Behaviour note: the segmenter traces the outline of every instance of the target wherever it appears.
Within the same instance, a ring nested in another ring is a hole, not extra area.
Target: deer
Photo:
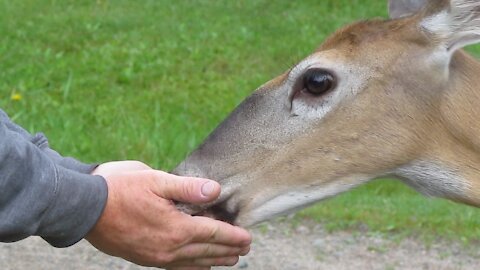
[[[244,227],[248,227],[280,215],[288,214],[351,189],[374,179],[393,176],[426,196],[438,197],[473,206],[480,207],[480,63],[462,48],[480,42],[480,0],[389,0],[389,18],[361,21],[342,28],[329,37],[318,49],[284,73],[260,87],[248,97],[207,137],[205,141],[174,169],[172,173],[216,179],[222,187],[222,193],[216,202],[199,206],[176,204],[186,214],[208,216]]]

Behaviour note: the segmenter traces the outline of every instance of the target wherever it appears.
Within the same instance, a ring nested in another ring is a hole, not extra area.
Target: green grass
[[[289,68],[294,63],[310,53],[336,28],[358,19],[386,16],[384,1],[334,0],[274,1],[266,0],[248,1],[140,0],[136,1],[74,0],[22,0],[14,1],[0,0],[0,105],[19,123],[31,131],[42,131],[47,134],[53,147],[66,155],[74,156],[85,161],[102,161],[126,159],[138,159],[158,168],[169,170],[181,160],[245,97],[258,86]],[[370,184],[357,190],[304,211],[300,215],[320,220],[332,229],[351,229],[365,223],[371,231],[419,233],[423,235],[446,236],[462,239],[479,239],[480,211],[464,206],[438,200],[428,200],[400,185],[387,182]],[[23,98],[19,101],[11,100],[12,94],[20,94]],[[480,49],[476,47],[472,49],[479,56]]]
[[[480,239],[480,211],[475,208],[457,204],[443,199],[431,199],[421,196],[415,191],[407,187],[398,181],[391,179],[383,179],[365,185],[349,193],[341,195],[334,199],[323,202],[300,212],[298,217],[312,219],[323,223],[328,230],[345,230],[378,232],[391,235],[402,236],[418,236],[422,239],[430,241],[436,238],[453,239],[466,243],[477,243]]]

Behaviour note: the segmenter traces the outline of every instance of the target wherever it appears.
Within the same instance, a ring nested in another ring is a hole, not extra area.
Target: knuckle
[[[204,248],[203,252],[205,257],[206,255],[207,257],[212,256],[214,255],[214,251],[212,246],[210,245],[206,245]]]
[[[159,255],[158,253],[156,260],[158,264],[163,265],[167,265],[173,263],[175,260],[175,255],[174,255],[170,253],[160,253]]]
[[[170,242],[177,246],[183,245],[184,243],[188,241],[188,237],[186,237],[184,233],[180,232],[172,232],[169,237],[170,238]]]
[[[179,182],[181,186],[180,188],[183,195],[187,197],[187,198],[191,198],[194,197],[195,193],[195,186],[194,182],[184,181],[183,180]]]
[[[213,241],[216,237],[218,233],[219,229],[218,226],[212,226],[211,228],[207,228],[207,232],[206,233],[207,237],[207,241]]]
[[[216,238],[216,236],[218,232],[218,228],[215,226],[200,226],[193,229],[192,234],[194,234],[196,239],[198,239],[198,240],[206,243],[213,242]]]
[[[169,238],[170,241],[172,245],[176,246],[180,245],[183,241],[183,238],[177,234],[172,234]]]

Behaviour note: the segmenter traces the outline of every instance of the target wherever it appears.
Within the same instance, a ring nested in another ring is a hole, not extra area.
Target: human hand
[[[96,168],[94,170],[91,174],[94,175],[100,175],[104,177],[107,177],[112,174],[117,174],[132,171],[138,171],[149,170],[152,168],[142,162],[138,161],[128,160],[130,161],[116,161],[108,162],[101,164]]]
[[[180,269],[204,270],[217,265],[233,265],[237,263],[238,257],[248,253],[251,237],[247,231],[229,224],[204,217],[194,217],[178,211],[171,200],[181,201],[187,203],[204,203],[212,201],[217,198],[220,192],[220,186],[216,182],[205,179],[181,177],[154,170],[145,170],[141,164],[132,164],[131,167],[108,163],[104,166],[100,165],[93,173],[104,176],[108,185],[109,193],[106,207],[99,221],[86,238],[90,243],[100,250],[113,256],[118,256],[140,265],[149,266]],[[115,173],[116,168],[131,168],[128,172]]]

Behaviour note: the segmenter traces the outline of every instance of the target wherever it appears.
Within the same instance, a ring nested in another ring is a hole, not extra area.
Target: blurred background
[[[164,170],[170,170],[201,142],[232,109],[261,84],[282,73],[311,52],[330,34],[340,27],[356,20],[387,16],[386,0],[304,0],[300,1],[240,0],[236,1],[196,0],[169,1],[165,0],[114,1],[100,0],[22,0],[14,1],[0,0],[0,105],[16,122],[32,132],[42,131],[49,137],[52,147],[62,153],[89,162],[130,159],[137,159]],[[294,223],[307,219],[319,223],[329,231],[375,232],[420,237],[427,240],[436,238],[455,239],[467,244],[477,243],[480,238],[480,210],[442,200],[424,198],[399,182],[387,179],[369,184],[349,193],[302,211],[293,218]],[[479,46],[468,49],[480,57]]]

